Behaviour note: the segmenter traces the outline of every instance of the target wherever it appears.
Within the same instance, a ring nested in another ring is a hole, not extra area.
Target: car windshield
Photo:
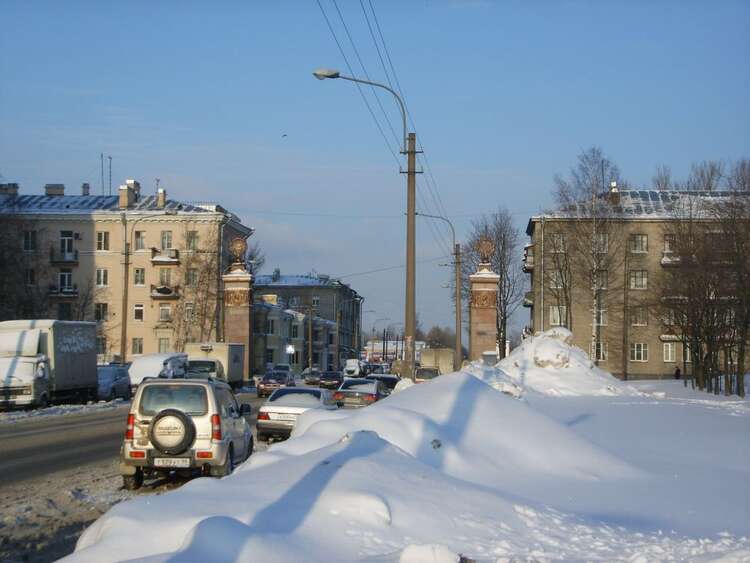
[[[341,385],[341,390],[348,390],[360,392],[376,393],[376,383],[370,381],[354,380],[346,381]]]
[[[206,389],[200,385],[174,385],[161,384],[157,385],[149,385],[144,388],[141,395],[139,412],[143,415],[152,416],[165,409],[176,409],[191,415],[202,415],[207,413],[207,402]]]
[[[286,379],[286,374],[280,373],[273,373],[271,374],[266,374],[263,378],[263,382],[278,382],[282,381]]]
[[[289,406],[313,408],[320,405],[321,392],[317,390],[289,389],[281,389],[274,392],[269,399],[269,402],[276,406]]]
[[[342,377],[340,373],[336,372],[325,372],[321,375],[321,379],[341,379]]]
[[[415,377],[421,379],[430,379],[434,378],[438,376],[438,371],[435,369],[421,368],[417,370]]]
[[[197,373],[209,373],[215,371],[215,362],[206,360],[191,360],[189,363],[189,371]]]
[[[378,375],[367,377],[373,380],[380,381],[390,390],[394,389],[399,380],[396,376],[382,374],[384,375]]]
[[[278,365],[274,367],[275,372],[276,371],[282,371],[286,372],[290,371],[290,366],[280,365]]]

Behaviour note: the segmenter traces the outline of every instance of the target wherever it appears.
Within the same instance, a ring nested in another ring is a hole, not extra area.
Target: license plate
[[[295,421],[297,417],[295,416],[297,415],[289,414],[276,414],[275,417],[277,420],[284,421]]]
[[[158,467],[166,467],[185,468],[190,467],[191,460],[188,458],[154,458],[154,465]]]

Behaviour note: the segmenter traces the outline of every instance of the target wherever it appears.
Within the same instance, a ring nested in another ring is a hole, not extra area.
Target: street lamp
[[[459,371],[462,361],[462,343],[461,300],[461,256],[460,245],[456,243],[455,230],[452,222],[445,217],[417,212],[416,215],[442,220],[447,223],[451,230],[454,253],[455,279],[455,333],[454,370]]]
[[[415,274],[416,270],[415,251],[416,165],[416,133],[407,133],[406,122],[406,112],[404,104],[399,95],[392,89],[386,85],[370,81],[342,75],[337,70],[327,69],[318,69],[312,73],[318,80],[331,79],[341,79],[385,89],[392,94],[398,103],[401,112],[403,131],[403,144],[401,153],[407,155],[407,217],[406,240],[406,275],[405,318],[405,360],[404,373],[410,378],[414,379],[416,317],[415,294]]]

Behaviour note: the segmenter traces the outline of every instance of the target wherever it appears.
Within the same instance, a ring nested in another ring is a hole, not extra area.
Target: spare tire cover
[[[178,455],[183,453],[193,444],[195,437],[195,427],[191,418],[182,411],[175,409],[166,409],[158,413],[152,420],[149,431],[151,443],[161,452],[170,455]]]

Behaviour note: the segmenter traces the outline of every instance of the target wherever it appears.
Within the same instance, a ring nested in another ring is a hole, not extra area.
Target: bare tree
[[[659,165],[656,169],[655,173],[652,179],[652,183],[654,188],[658,190],[667,190],[671,188],[673,184],[670,167],[666,165]]]
[[[0,222],[0,284],[0,320],[7,320],[23,318],[43,318],[48,316],[49,277],[50,269],[41,251],[44,233],[35,222],[15,217],[4,217]],[[28,241],[24,241],[24,236],[28,236]],[[28,247],[24,248],[25,243]]]
[[[259,243],[256,241],[249,244],[248,247],[245,258],[246,267],[249,272],[254,275],[258,274],[262,269],[266,261],[266,256]]]
[[[723,161],[712,161],[708,160],[691,164],[691,172],[686,184],[687,189],[698,191],[713,191],[719,188],[724,174],[724,170],[725,166]]]
[[[505,343],[508,338],[508,323],[511,316],[521,303],[525,282],[520,263],[520,231],[513,225],[511,212],[504,208],[499,208],[496,212],[482,216],[473,222],[471,234],[462,250],[462,286],[465,306],[469,310],[470,288],[469,277],[477,271],[480,261],[477,244],[482,237],[488,237],[494,244],[494,252],[490,259],[492,270],[499,275],[498,290],[496,335],[501,357],[505,354]]]

